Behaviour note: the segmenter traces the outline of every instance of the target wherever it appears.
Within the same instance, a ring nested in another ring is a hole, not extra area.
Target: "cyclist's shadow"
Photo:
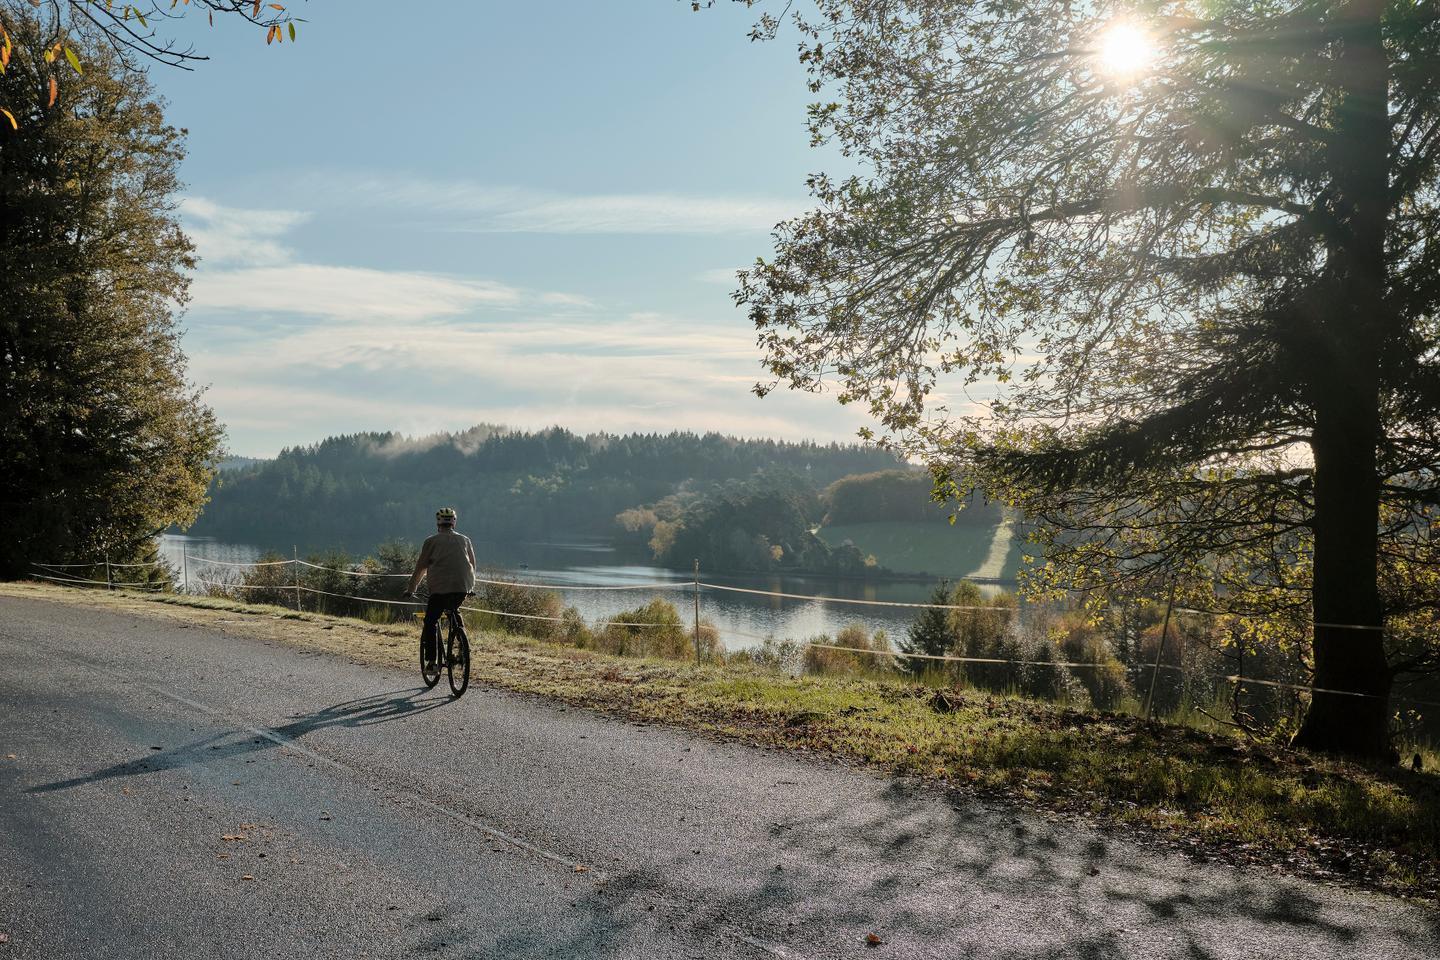
[[[112,779],[206,764],[286,746],[286,741],[298,741],[312,732],[328,728],[360,728],[417,716],[448,704],[449,698],[416,699],[429,691],[425,689],[411,689],[363,697],[331,705],[308,714],[294,715],[290,722],[269,729],[277,738],[257,737],[248,729],[228,730],[170,750],[151,748],[154,752],[74,778],[30,787],[25,793],[48,793]]]

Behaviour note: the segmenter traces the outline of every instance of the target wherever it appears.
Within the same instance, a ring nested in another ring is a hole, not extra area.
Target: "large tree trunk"
[[[1314,441],[1315,487],[1313,603],[1314,617],[1314,686],[1322,690],[1344,691],[1361,696],[1317,692],[1294,744],[1298,746],[1365,757],[1381,757],[1389,753],[1388,722],[1391,676],[1383,649],[1382,610],[1377,584],[1378,483],[1375,468],[1375,429],[1378,424],[1378,405],[1373,391],[1368,405],[1351,389],[1319,407]]]
[[[1313,588],[1315,687],[1352,694],[1317,693],[1294,743],[1303,747],[1375,758],[1389,754],[1388,720],[1391,677],[1383,645],[1383,612],[1377,581],[1380,482],[1376,449],[1381,438],[1379,371],[1382,346],[1391,331],[1386,299],[1385,239],[1389,207],[1388,192],[1389,157],[1388,69],[1379,26],[1384,0],[1352,0],[1336,20],[1344,28],[1339,67],[1345,86],[1330,152],[1340,228],[1331,248],[1330,277],[1335,295],[1321,322],[1312,388],[1315,422],[1311,445],[1315,463],[1314,562]]]

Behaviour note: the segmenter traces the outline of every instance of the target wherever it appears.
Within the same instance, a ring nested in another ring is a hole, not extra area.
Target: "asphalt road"
[[[0,934],[0,958],[550,957],[1104,957],[1434,958],[1440,955],[1440,910],[1213,864],[862,771],[614,719],[477,686],[458,702],[420,687],[418,677],[226,633],[43,601],[0,598]]]

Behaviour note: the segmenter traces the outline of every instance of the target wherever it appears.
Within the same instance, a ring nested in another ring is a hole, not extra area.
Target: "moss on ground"
[[[617,657],[495,632],[478,632],[472,639],[474,681],[646,721],[671,724],[727,739],[827,756],[1001,796],[1032,807],[1131,826],[1172,841],[1198,855],[1270,865],[1273,869],[1433,898],[1440,886],[1440,775],[1300,753],[1219,734],[974,691],[949,692],[941,699],[931,687],[895,680],[788,676],[745,666],[709,666]],[[358,661],[412,669],[417,656],[414,624],[382,625],[207,597],[106,593],[46,585],[4,584],[0,594],[49,599],[207,625],[339,654]]]

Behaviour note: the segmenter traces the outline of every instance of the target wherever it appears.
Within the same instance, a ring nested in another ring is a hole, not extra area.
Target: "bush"
[[[805,673],[822,674],[858,674],[893,671],[898,668],[888,638],[883,630],[870,634],[862,624],[851,624],[842,629],[833,640],[824,634],[813,638],[805,648],[803,665]],[[885,656],[871,653],[852,653],[847,650],[884,652]],[[826,647],[842,647],[848,650],[826,649],[813,644],[822,644]]]
[[[1062,615],[1054,630],[1065,659],[1076,663],[1096,665],[1073,668],[1073,675],[1087,692],[1094,707],[1104,710],[1113,710],[1119,706],[1128,693],[1124,666],[1114,655],[1103,633],[1082,611],[1073,611]]]
[[[595,645],[595,635],[586,624],[577,608],[571,605],[565,608],[561,615],[562,621],[558,626],[558,635],[556,639],[564,643],[583,648],[589,648]]]
[[[1051,700],[1069,699],[1071,676],[1068,670],[1057,662],[1055,646],[1043,638],[1039,641],[1027,646],[1025,659],[1033,662],[1021,667],[1019,688],[1027,696]]]
[[[563,620],[564,611],[559,594],[551,591],[506,583],[487,583],[478,585],[476,605],[499,614],[481,614],[482,622],[491,628],[546,640],[564,640],[569,627]]]
[[[734,652],[727,657],[727,663],[750,664],[760,669],[793,675],[799,675],[804,669],[806,645],[802,642],[791,640],[778,640],[770,635],[759,646]]]
[[[275,552],[262,554],[258,562],[265,565],[246,568],[240,578],[238,586],[234,591],[210,586],[207,591],[212,594],[234,595],[247,602],[288,607],[295,607],[294,572],[292,567],[277,565],[286,558]]]
[[[598,650],[616,655],[684,660],[696,657],[696,638],[693,631],[670,602],[658,597],[640,607],[619,613],[608,621],[596,624],[595,645]],[[707,621],[700,624],[699,653],[701,659],[707,661],[719,659],[722,651],[717,630]]]

